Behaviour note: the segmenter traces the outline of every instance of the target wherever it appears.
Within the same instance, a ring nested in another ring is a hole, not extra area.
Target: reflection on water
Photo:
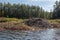
[[[0,31],[0,40],[60,40],[60,29],[49,29],[45,30],[35,31],[14,31],[8,30]]]

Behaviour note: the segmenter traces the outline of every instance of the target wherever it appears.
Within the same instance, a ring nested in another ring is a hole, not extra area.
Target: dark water
[[[0,31],[0,40],[60,40],[60,29],[49,29],[45,30],[35,31],[14,31],[8,30]]]

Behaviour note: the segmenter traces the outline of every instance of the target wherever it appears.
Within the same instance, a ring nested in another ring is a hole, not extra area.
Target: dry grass
[[[53,24],[53,28],[60,28],[60,19],[57,19],[53,20],[48,20],[48,21],[52,26]]]
[[[23,19],[12,18],[8,18],[0,17],[0,22],[23,22]]]
[[[60,23],[60,19],[57,19],[53,20],[48,20],[49,23],[55,24]]]

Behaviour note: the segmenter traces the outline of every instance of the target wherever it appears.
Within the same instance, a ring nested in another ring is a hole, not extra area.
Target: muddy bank
[[[36,27],[32,27],[22,24],[24,23],[19,23],[7,22],[3,22],[1,23],[0,24],[0,30],[42,30],[40,28]]]
[[[38,30],[47,29],[45,28],[33,27],[22,24],[17,24],[10,22],[2,22],[4,23],[0,23],[0,30],[30,30],[35,31],[33,30]]]

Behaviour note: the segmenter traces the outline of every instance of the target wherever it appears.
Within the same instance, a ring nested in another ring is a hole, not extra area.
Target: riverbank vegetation
[[[42,7],[39,6],[34,6],[33,4],[31,7],[30,5],[26,5],[26,4],[11,4],[11,3],[0,3],[0,27],[5,28],[5,29],[14,29],[15,30],[15,29],[22,30],[23,29],[23,30],[34,30],[34,29],[39,29],[39,27],[41,28],[42,27],[42,28],[45,28],[45,25],[48,25],[48,26],[46,26],[46,28],[50,28],[51,27],[51,28],[59,28],[60,27],[60,1],[56,1],[54,5],[54,10],[49,12],[44,10]],[[29,25],[33,25],[34,26],[36,25],[36,27],[28,26],[28,25],[26,25],[26,23],[24,24],[24,22],[26,22],[27,20],[29,21]],[[37,27],[38,25],[39,27]],[[40,24],[42,24],[40,25]],[[46,21],[47,20],[47,21]],[[31,24],[30,23],[31,23]],[[37,23],[37,24],[36,24]],[[50,25],[50,26],[49,26]],[[41,27],[40,27],[41,26]]]
[[[11,18],[3,18],[1,19],[0,17],[0,29],[3,30],[7,30],[5,29],[10,30],[40,30],[50,28],[60,28],[60,22],[59,24],[60,19],[52,20],[46,20],[48,21],[41,19],[35,19],[35,17],[32,21],[32,19],[23,19]],[[28,23],[28,21],[29,21],[29,22]],[[28,26],[28,24],[29,24],[29,25]]]

